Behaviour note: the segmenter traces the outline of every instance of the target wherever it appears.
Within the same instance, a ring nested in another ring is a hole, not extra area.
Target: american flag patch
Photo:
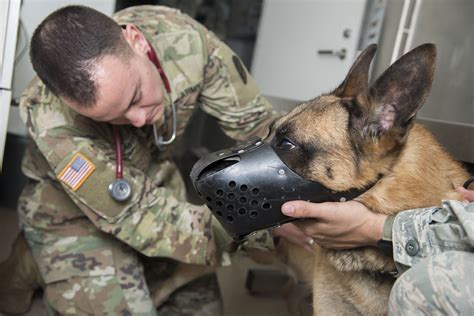
[[[95,169],[95,165],[89,161],[86,157],[80,154],[76,154],[66,166],[59,174],[58,179],[70,187],[75,192],[84,182]]]

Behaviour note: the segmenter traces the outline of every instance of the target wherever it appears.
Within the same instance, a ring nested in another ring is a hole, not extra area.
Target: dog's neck
[[[396,161],[385,174],[383,178],[367,192],[356,199],[361,202],[376,213],[389,214],[394,214],[404,210],[439,205],[443,199],[460,199],[459,193],[455,192],[456,187],[461,186],[469,178],[469,174],[449,155],[426,129],[416,123],[408,136],[406,143]]]

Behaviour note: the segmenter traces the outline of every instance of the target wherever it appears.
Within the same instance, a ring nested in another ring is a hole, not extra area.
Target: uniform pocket
[[[60,237],[48,234],[42,233],[41,237],[33,232],[25,231],[25,235],[32,248],[35,259],[39,267],[42,277],[46,284],[68,279],[72,277],[92,277],[110,275],[115,275],[115,269],[111,242],[107,240],[94,236],[80,236]]]

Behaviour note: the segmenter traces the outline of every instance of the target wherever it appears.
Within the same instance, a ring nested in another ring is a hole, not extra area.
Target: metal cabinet
[[[5,145],[7,128],[10,106],[12,77],[15,54],[20,7],[20,0],[2,0],[0,3],[0,171],[3,164],[3,153]]]
[[[402,1],[388,1],[385,17],[385,24],[381,37],[381,41],[374,66],[374,74],[379,74],[404,53],[421,44],[429,42],[435,44],[437,49],[437,58],[435,75],[431,93],[425,104],[418,113],[418,121],[428,128],[455,158],[474,164],[474,89],[473,80],[474,74],[472,57],[474,53],[473,45],[474,41],[474,0],[404,0]]]
[[[34,72],[30,63],[28,51],[30,38],[38,24],[49,14],[61,7],[72,4],[79,4],[89,6],[110,16],[114,12],[115,6],[115,0],[45,0],[41,1],[33,0],[0,0],[0,76],[1,82],[0,89],[0,170],[3,162],[3,152],[5,145],[7,132],[17,135],[24,135],[24,128],[18,116],[17,108],[11,108],[11,100],[18,100],[22,91],[28,84],[34,76]]]

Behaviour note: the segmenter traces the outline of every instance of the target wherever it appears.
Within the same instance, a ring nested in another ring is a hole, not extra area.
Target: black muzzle
[[[235,240],[241,240],[247,235],[255,231],[283,224],[294,219],[281,214],[281,207],[284,202],[295,200],[305,200],[313,202],[340,201],[351,200],[368,189],[359,190],[355,189],[342,192],[334,192],[317,182],[306,180],[287,167],[270,145],[259,139],[254,139],[245,143],[239,144],[231,148],[206,155],[195,164],[191,172],[191,179],[197,192],[218,220]]]

